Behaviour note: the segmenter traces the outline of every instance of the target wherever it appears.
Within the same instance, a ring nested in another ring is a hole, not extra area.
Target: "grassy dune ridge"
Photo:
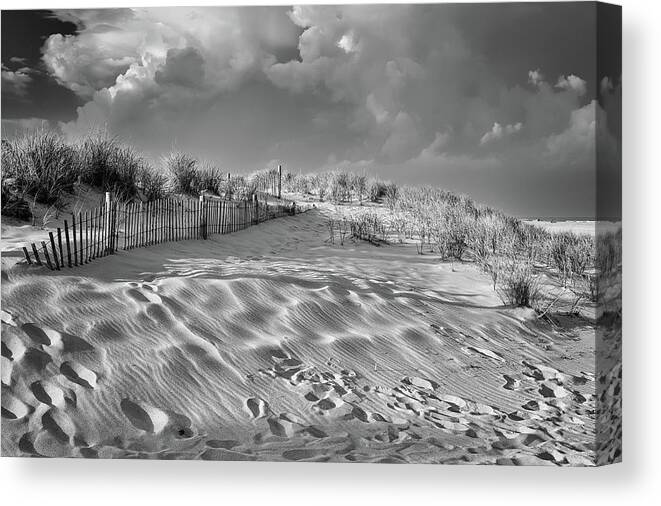
[[[506,304],[533,307],[542,313],[551,307],[543,307],[538,273],[542,269],[552,274],[562,288],[575,296],[570,312],[574,312],[582,301],[599,302],[599,284],[615,275],[621,264],[621,231],[601,233],[595,237],[568,232],[552,233],[486,206],[475,203],[469,196],[455,194],[436,187],[401,186],[351,173],[337,171],[319,174],[299,175],[288,173],[284,179],[288,191],[313,195],[322,200],[326,199],[338,204],[356,202],[382,202],[388,210],[386,214],[376,212],[371,207],[336,218],[328,218],[329,240],[344,242],[347,237],[378,243],[414,241],[420,255],[430,250],[446,261],[474,260],[492,279],[494,288]]]
[[[495,289],[505,304],[532,307],[543,313],[549,309],[540,295],[540,267],[553,274],[555,281],[576,297],[571,312],[583,301],[599,302],[599,285],[616,274],[621,266],[621,232],[599,234],[593,237],[566,232],[552,233],[523,222],[502,212],[476,203],[466,195],[458,195],[436,187],[400,186],[361,174],[334,171],[309,174],[283,173],[283,191],[337,204],[357,204],[338,218],[328,218],[329,241],[366,240],[374,243],[414,241],[419,255],[430,251],[449,261],[473,260],[491,277]],[[257,171],[247,175],[230,175],[210,162],[202,162],[190,154],[174,151],[161,158],[159,168],[153,167],[138,151],[124,145],[116,138],[97,132],[75,143],[69,143],[51,131],[35,131],[15,139],[2,141],[2,214],[28,219],[36,202],[57,207],[61,205],[66,195],[75,191],[76,185],[85,184],[112,193],[120,202],[133,199],[154,200],[171,194],[196,195],[206,192],[237,199],[248,198],[273,176],[274,170]],[[386,210],[372,206],[378,203]]]

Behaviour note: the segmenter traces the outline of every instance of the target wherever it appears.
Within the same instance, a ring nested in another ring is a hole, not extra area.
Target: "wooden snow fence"
[[[58,270],[84,265],[98,258],[113,254],[119,250],[128,250],[167,242],[198,239],[207,239],[210,235],[232,233],[272,219],[295,214],[296,207],[294,202],[259,193],[250,200],[234,201],[211,196],[201,196],[197,199],[185,198],[168,198],[147,202],[118,203],[113,201],[107,192],[105,204],[94,209],[72,214],[70,219],[64,220],[63,227],[49,233],[48,240],[22,248],[28,264],[44,265],[53,270]]]

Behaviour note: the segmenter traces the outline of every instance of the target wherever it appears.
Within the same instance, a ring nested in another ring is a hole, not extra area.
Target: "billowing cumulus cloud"
[[[257,8],[181,8],[59,12],[58,16],[76,22],[77,34],[50,36],[43,46],[43,60],[53,77],[85,100],[74,121],[61,125],[68,136],[82,135],[100,125],[146,151],[154,159],[174,145],[214,160],[232,170],[255,169],[278,159],[292,169],[305,171],[352,166],[400,181],[438,183],[492,202],[488,191],[499,186],[498,177],[529,178],[543,185],[567,180],[569,166],[595,170],[589,147],[594,141],[594,118],[600,108],[588,86],[596,77],[566,73],[567,68],[544,68],[545,52],[532,54],[529,66],[507,74],[484,53],[490,47],[476,43],[482,34],[472,22],[459,23],[459,6],[364,5]],[[614,86],[605,80],[601,87],[609,97]],[[523,207],[515,202],[510,209],[520,211]],[[501,195],[497,204],[510,201]],[[475,188],[476,180],[486,189]]]
[[[507,136],[515,134],[521,130],[523,126],[521,122],[515,124],[511,124],[503,126],[499,123],[495,122],[490,131],[486,132],[482,137],[480,141],[481,145],[487,144],[491,142],[500,140]]]
[[[572,90],[580,96],[585,95],[587,85],[586,81],[575,75],[570,75],[566,77],[563,75],[558,78],[556,86],[558,88],[568,90]]]
[[[535,86],[538,86],[544,82],[544,77],[540,69],[536,69],[534,70],[530,70],[528,73],[528,82]]]

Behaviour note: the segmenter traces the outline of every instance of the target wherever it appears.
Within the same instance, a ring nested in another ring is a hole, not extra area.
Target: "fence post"
[[[105,192],[105,217],[104,230],[106,237],[106,249],[112,249],[111,217],[110,211],[111,203],[111,196],[110,192]],[[105,250],[102,254],[106,254]]]
[[[30,264],[31,266],[32,262],[30,256],[26,247],[24,247],[22,248],[26,259],[29,265]]]
[[[53,233],[49,232],[50,245],[51,245],[53,256],[54,264],[58,271],[59,269],[60,271],[60,264],[64,267],[63,259],[58,259],[56,244],[54,238]]]
[[[207,238],[206,221],[205,202],[204,195],[200,195],[199,198],[198,208],[199,210],[199,237],[206,240]]]
[[[282,165],[278,165],[278,198],[281,198],[281,187],[282,169]]]
[[[32,245],[32,249],[35,259],[36,263],[40,266],[43,265],[39,256],[36,245],[33,242]]]
[[[64,261],[64,256],[63,252],[62,239],[61,228],[58,227],[57,230],[58,241],[59,251],[59,257],[61,260],[63,264]]]
[[[76,222],[75,213],[72,213],[72,225],[73,247],[73,257],[74,265],[76,266],[78,265],[77,254],[77,245],[76,226]],[[60,262],[64,259],[60,258]],[[80,222],[79,224],[79,228],[81,226]],[[54,255],[55,257],[55,252]]]
[[[70,239],[68,224],[67,220],[64,220],[64,227],[66,243],[67,255],[67,264],[70,269],[72,266],[71,254]]]
[[[53,266],[50,259],[46,245],[44,241],[41,242],[41,243],[43,250],[47,263],[48,267],[52,270],[54,270]]]

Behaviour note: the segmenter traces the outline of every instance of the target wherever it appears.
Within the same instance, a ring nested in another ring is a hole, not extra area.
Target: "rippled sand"
[[[484,275],[469,264],[442,264],[432,255],[417,256],[413,245],[328,244],[323,212],[315,209],[298,216],[275,220],[232,235],[157,246],[121,253],[75,270],[56,272],[20,266],[3,268],[2,277],[2,455],[243,460],[275,460],[592,465],[595,458],[595,329],[581,320],[560,329],[540,323],[531,312],[504,308]]]

